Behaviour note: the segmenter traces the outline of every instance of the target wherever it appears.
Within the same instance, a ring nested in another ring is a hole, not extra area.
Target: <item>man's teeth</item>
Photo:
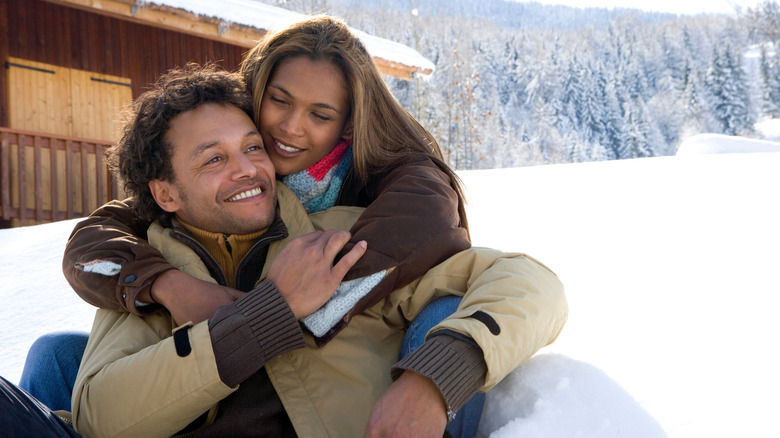
[[[301,151],[301,149],[296,148],[285,145],[281,143],[277,142],[278,147],[284,151],[292,153]]]
[[[258,187],[259,188],[257,188],[240,193],[228,199],[228,201],[235,201],[259,195],[262,193],[262,189]]]

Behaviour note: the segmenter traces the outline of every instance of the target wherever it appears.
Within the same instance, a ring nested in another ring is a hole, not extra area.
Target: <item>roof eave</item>
[[[266,34],[268,30],[229,22],[213,17],[205,17],[181,9],[133,0],[43,0],[45,1],[116,18],[214,40],[251,49]],[[410,80],[416,75],[428,76],[434,73],[432,69],[409,65],[374,56],[374,61],[381,73],[390,76],[404,80]]]

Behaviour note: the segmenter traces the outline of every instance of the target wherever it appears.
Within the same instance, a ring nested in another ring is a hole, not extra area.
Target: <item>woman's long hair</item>
[[[367,181],[369,176],[417,154],[427,156],[445,173],[450,177],[452,187],[457,192],[461,225],[468,229],[462,183],[454,172],[444,161],[441,149],[434,138],[395,98],[385,83],[362,42],[349,29],[342,21],[326,15],[318,15],[269,34],[245,56],[241,66],[241,72],[253,97],[255,121],[259,126],[261,104],[267,84],[278,65],[285,60],[301,56],[305,56],[314,61],[325,60],[333,62],[343,73],[350,96],[350,111],[347,121],[352,124],[354,166],[358,177],[363,181]]]

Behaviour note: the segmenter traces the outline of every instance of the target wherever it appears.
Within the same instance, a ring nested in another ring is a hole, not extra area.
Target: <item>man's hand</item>
[[[370,416],[364,438],[387,437],[439,438],[443,436],[447,423],[446,405],[438,389],[431,380],[419,374],[406,370],[388,389],[375,405]]]
[[[176,269],[171,269],[159,275],[152,286],[151,295],[155,301],[164,306],[171,314],[177,325],[191,321],[196,324],[212,317],[219,307],[232,303],[245,294],[237,290],[198,279]]]
[[[301,319],[317,310],[332,296],[348,271],[366,251],[366,242],[362,241],[357,244],[334,265],[335,257],[350,238],[350,233],[343,231],[318,231],[301,236],[290,241],[273,262],[269,270],[268,279],[272,281],[288,303],[297,319]]]

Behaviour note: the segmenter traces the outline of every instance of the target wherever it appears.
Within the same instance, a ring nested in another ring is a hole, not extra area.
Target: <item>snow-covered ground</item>
[[[529,253],[556,271],[566,285],[571,317],[560,338],[512,374],[489,394],[480,433],[497,437],[778,437],[780,430],[775,418],[780,407],[780,354],[776,353],[779,331],[780,288],[776,276],[780,262],[780,208],[777,191],[780,186],[780,153],[759,152],[732,154],[704,154],[634,160],[461,172],[470,196],[469,213],[475,245]],[[61,275],[61,254],[74,220],[32,227],[0,231],[0,371],[1,375],[17,383],[28,347],[40,334],[63,329],[89,330],[94,311],[71,291]]]

